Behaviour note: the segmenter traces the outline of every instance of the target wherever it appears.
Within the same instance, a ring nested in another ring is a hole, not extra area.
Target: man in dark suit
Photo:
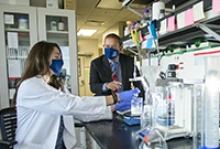
[[[103,45],[105,52],[105,54],[95,59],[91,62],[90,71],[90,90],[98,96],[103,95],[111,95],[113,91],[114,92],[119,92],[132,89],[131,88],[131,82],[129,82],[129,78],[133,78],[134,68],[134,61],[132,57],[119,53],[121,52],[123,47],[122,46],[119,35],[113,34],[109,34],[105,37],[104,41],[104,45]],[[141,84],[141,82],[133,82],[133,85],[141,90],[140,96],[142,96],[143,98],[144,93],[143,88]],[[116,71],[116,80],[113,76],[113,72],[112,68],[114,62],[114,66]],[[137,76],[140,76],[139,72],[136,67],[136,72]]]

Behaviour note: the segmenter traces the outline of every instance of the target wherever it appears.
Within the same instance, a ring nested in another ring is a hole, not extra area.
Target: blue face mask
[[[119,51],[113,48],[105,48],[105,54],[108,59],[112,60],[118,56],[119,55]]]
[[[50,67],[56,75],[60,74],[62,69],[62,67],[64,63],[62,59],[55,59],[53,60],[52,61],[52,65],[51,63]]]

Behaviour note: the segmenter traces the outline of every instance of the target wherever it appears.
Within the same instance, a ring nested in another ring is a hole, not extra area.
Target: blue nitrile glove
[[[115,110],[118,111],[122,111],[127,110],[131,108],[131,102],[120,102],[116,104],[115,105]]]
[[[137,88],[130,90],[121,92],[119,93],[118,94],[120,98],[120,102],[128,102],[126,101],[130,102],[132,99],[135,93],[136,94],[138,95],[140,92],[141,91]]]

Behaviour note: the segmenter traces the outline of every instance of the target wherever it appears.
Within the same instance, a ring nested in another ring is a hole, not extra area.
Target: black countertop
[[[109,120],[94,122],[85,124],[85,126],[87,130],[97,143],[101,149],[139,149],[141,142],[136,136],[135,132],[139,130],[141,126],[129,126],[123,122],[123,120],[121,116],[116,114],[113,115],[113,120]],[[167,142],[168,149],[193,149],[192,144],[192,140],[190,139],[181,138],[179,139],[174,139],[170,141]]]
[[[89,132],[91,136],[95,139],[97,143],[100,147],[102,149],[138,149],[139,143],[140,145],[140,141],[134,138],[136,137],[134,133],[140,129],[140,126],[133,126],[131,127],[127,125],[123,122],[122,118],[120,115],[114,114],[113,116],[113,120],[105,121],[101,121],[89,123],[85,124],[85,126]]]

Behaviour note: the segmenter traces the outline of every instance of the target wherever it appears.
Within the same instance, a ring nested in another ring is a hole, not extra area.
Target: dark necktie
[[[61,116],[59,129],[58,134],[58,135],[56,143],[55,149],[66,149],[64,144],[63,137],[64,125],[63,116]]]
[[[117,62],[114,62],[114,60],[111,64],[112,75],[112,79],[115,81],[117,81],[118,80],[117,75],[117,67],[116,69]]]
[[[116,69],[117,62],[112,61],[111,66],[112,73],[112,77],[113,81],[118,81],[117,72],[117,67]],[[117,91],[116,89],[115,91],[111,91],[114,93],[118,92]]]

